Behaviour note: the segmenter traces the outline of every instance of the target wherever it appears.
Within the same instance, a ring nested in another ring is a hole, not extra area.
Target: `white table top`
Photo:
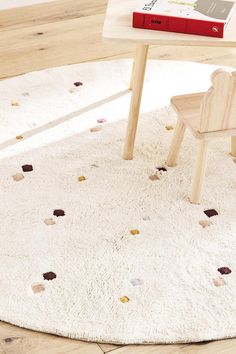
[[[236,3],[234,8],[234,12],[230,22],[227,27],[224,39],[194,35],[149,30],[134,28],[132,26],[132,13],[139,5],[144,3],[144,0],[109,0],[107,10],[103,31],[103,38],[107,41],[121,41],[132,42],[138,44],[169,45],[200,46],[229,47],[236,47]]]

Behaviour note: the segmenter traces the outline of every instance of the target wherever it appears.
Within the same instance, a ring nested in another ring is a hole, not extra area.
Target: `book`
[[[138,28],[143,28],[147,29],[200,35],[223,38],[226,29],[232,15],[234,5],[234,1],[224,0],[151,0],[145,3],[133,12],[133,27]]]

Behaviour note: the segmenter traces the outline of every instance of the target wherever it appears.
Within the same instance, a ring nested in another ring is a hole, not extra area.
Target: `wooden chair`
[[[171,99],[171,102],[178,115],[178,119],[167,160],[167,166],[175,166],[176,164],[186,127],[188,127],[196,138],[200,140],[200,146],[193,179],[190,200],[192,203],[199,204],[201,201],[202,187],[206,169],[207,155],[209,140],[215,138],[222,136],[234,136],[232,139],[232,154],[234,155],[235,151],[233,151],[234,144],[236,137],[236,71],[231,72],[222,69],[218,69],[211,76],[212,85],[207,92],[186,95],[176,96]]]

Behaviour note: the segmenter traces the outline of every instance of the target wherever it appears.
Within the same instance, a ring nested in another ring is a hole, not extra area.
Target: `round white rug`
[[[168,343],[210,340],[236,336],[236,256],[236,178],[236,164],[231,156],[229,138],[212,142],[202,204],[198,206],[189,204],[188,198],[197,142],[190,134],[186,135],[177,168],[165,168],[165,162],[176,118],[168,104],[170,95],[207,89],[209,82],[209,75],[216,67],[190,63],[149,61],[134,160],[126,161],[120,159],[130,96],[127,90],[131,62],[124,60],[76,65],[36,72],[0,82],[1,111],[0,192],[0,319],[20,326],[74,338],[103,342],[124,343]]]

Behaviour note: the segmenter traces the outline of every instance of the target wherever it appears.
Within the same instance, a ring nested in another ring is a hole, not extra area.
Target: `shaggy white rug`
[[[165,160],[172,135],[176,117],[168,106],[170,95],[206,89],[209,84],[209,75],[216,67],[190,63],[150,61],[148,67],[134,161],[123,161],[121,155],[130,95],[127,91],[131,62],[126,60],[75,65],[32,73],[0,82],[0,103],[1,115],[0,146],[0,319],[20,326],[74,338],[103,342],[124,343],[163,343],[201,341],[236,336],[236,207],[236,165],[229,153],[229,139],[212,142],[202,205],[192,205],[187,201],[197,146],[196,140],[188,133],[185,138],[178,167],[165,169]]]

